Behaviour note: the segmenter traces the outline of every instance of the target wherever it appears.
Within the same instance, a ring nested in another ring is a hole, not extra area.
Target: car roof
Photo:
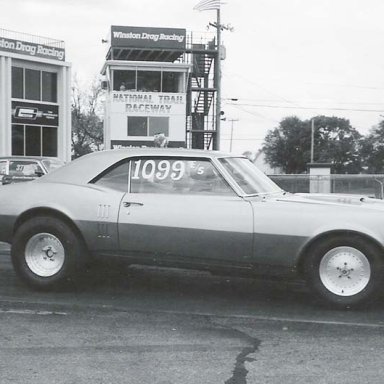
[[[106,169],[120,161],[130,157],[141,156],[177,156],[184,157],[201,158],[234,157],[227,153],[216,151],[201,150],[178,148],[125,148],[123,149],[118,149],[95,152],[81,157],[53,171],[42,178],[37,180],[37,182],[59,182],[75,184],[86,184]]]

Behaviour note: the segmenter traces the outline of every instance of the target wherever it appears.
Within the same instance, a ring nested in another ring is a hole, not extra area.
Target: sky
[[[232,151],[240,154],[247,150],[256,151],[261,148],[266,133],[277,126],[284,117],[297,116],[304,120],[319,115],[335,116],[349,119],[352,125],[362,134],[366,133],[384,117],[384,2],[380,0],[224,0],[221,11],[221,22],[235,28],[232,32],[224,31],[222,37],[227,56],[222,62],[222,106],[226,119],[221,125],[221,150],[229,151],[231,141],[231,131],[233,127]],[[101,42],[107,35],[111,25],[143,26],[181,28],[194,32],[207,32],[207,25],[217,19],[215,11],[198,11],[192,10],[199,0],[1,0],[0,28],[20,32],[64,40],[66,51],[66,60],[72,63],[72,72],[84,87],[98,76],[104,63],[107,46]]]

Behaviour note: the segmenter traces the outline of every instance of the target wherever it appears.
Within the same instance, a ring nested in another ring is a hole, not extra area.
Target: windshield
[[[282,192],[281,188],[279,187],[255,166],[251,161],[245,158],[222,158],[218,160],[225,168],[240,187],[246,195],[265,193],[271,193]]]
[[[46,168],[48,173],[49,172],[50,172],[58,168],[59,168],[65,164],[64,162],[56,159],[43,159],[42,162]]]

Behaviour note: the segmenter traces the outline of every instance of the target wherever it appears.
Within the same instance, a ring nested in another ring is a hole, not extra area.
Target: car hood
[[[299,202],[311,204],[331,205],[354,206],[358,206],[371,209],[384,210],[384,201],[379,199],[371,198],[367,196],[363,195],[345,194],[336,194],[300,193],[295,194],[288,194],[279,199],[287,202],[291,201],[294,202]]]
[[[384,210],[384,200],[369,197],[365,195],[351,194],[340,194],[306,193],[294,193],[283,192],[279,193],[261,194],[254,197],[255,200],[260,201],[273,201],[291,203],[298,203],[314,205],[331,206],[350,206],[363,207]]]

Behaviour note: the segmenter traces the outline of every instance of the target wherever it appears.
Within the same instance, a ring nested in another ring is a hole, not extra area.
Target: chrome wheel
[[[369,260],[367,258],[362,252],[355,248],[347,246],[339,246],[328,251],[322,258],[319,267],[319,275],[321,281],[327,290],[336,295],[343,296],[351,296],[360,293],[369,283],[371,276],[371,268]]]
[[[25,261],[30,270],[35,274],[41,277],[49,277],[54,275],[62,269],[65,258],[65,250],[60,240],[54,235],[47,233],[38,233],[30,238],[26,244],[25,249]]]

